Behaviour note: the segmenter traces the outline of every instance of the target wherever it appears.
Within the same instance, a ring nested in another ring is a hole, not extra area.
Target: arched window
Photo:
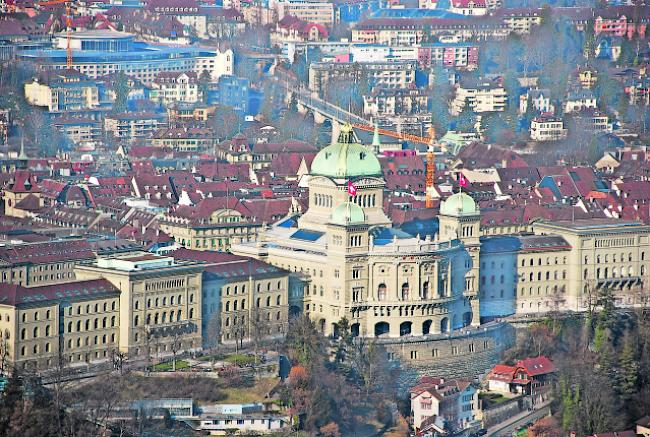
[[[189,318],[192,319],[194,318],[194,308],[190,308],[189,313]]]
[[[422,286],[422,299],[428,299],[429,297],[429,282],[427,281],[425,281]]]
[[[276,299],[276,305],[279,306],[281,305],[281,295],[278,295]]]
[[[271,297],[269,297],[271,296],[267,297],[266,301],[266,305],[267,307],[271,306]]]
[[[401,289],[401,299],[404,300],[409,300],[410,296],[410,292],[409,285],[408,283],[403,283]]]
[[[378,287],[378,300],[381,301],[385,301],[387,296],[387,292],[386,285],[382,283]]]
[[[21,340],[25,340],[26,338],[26,329],[24,328],[22,329],[21,330]]]
[[[39,328],[37,327],[36,326],[33,330],[33,338],[38,338],[39,334]]]
[[[137,326],[139,325],[139,317],[137,314],[134,318],[134,326],[138,327]]]

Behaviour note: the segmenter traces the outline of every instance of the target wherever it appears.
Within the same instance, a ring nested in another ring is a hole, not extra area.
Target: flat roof
[[[540,222],[539,225],[546,226],[557,227],[576,230],[579,231],[585,231],[606,228],[616,229],[617,228],[625,228],[647,226],[643,223],[638,221],[625,221],[617,219],[612,219],[605,218],[601,219],[589,219],[567,220],[563,220],[551,222]]]

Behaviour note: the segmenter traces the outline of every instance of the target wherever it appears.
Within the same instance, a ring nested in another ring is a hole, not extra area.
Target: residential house
[[[420,432],[430,419],[436,417],[441,419],[445,429],[460,431],[469,427],[477,421],[480,414],[477,389],[469,380],[457,379],[447,380],[440,378],[424,376],[419,380],[417,385],[410,389],[411,410],[413,418],[413,423],[416,433]]]
[[[563,120],[559,117],[543,116],[536,117],[531,121],[530,130],[530,138],[535,141],[545,142],[546,141],[557,141],[567,137],[567,129],[565,129]]]
[[[597,109],[597,104],[596,97],[592,91],[588,89],[574,89],[569,92],[566,98],[564,110],[565,113],[579,112],[583,109]]]
[[[557,371],[553,363],[546,356],[540,356],[533,358],[527,358],[519,361],[513,366],[498,364],[491,370],[486,379],[488,391],[500,392],[509,394],[513,393],[531,395],[536,390],[551,383],[553,376]]]
[[[521,115],[527,112],[529,107],[533,110],[539,113],[549,113],[551,114],[555,112],[555,107],[551,102],[550,91],[547,89],[532,89],[527,91],[527,93],[520,96],[520,104],[519,111]]]
[[[307,22],[291,15],[287,15],[276,24],[275,30],[271,32],[270,38],[271,44],[278,47],[288,42],[319,42],[326,41],[329,35],[327,28],[322,24],[314,22]]]

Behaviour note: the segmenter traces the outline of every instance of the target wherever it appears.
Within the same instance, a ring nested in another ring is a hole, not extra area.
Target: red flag
[[[462,173],[459,173],[459,185],[464,188],[467,188],[469,184],[468,181]]]
[[[357,189],[355,185],[350,181],[348,181],[348,186],[347,188],[348,194],[352,196],[356,196],[357,192]]]

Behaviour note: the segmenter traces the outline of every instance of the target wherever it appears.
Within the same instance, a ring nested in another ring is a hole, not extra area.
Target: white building
[[[173,102],[181,102],[194,103],[199,101],[200,95],[197,74],[194,72],[161,72],[156,78],[152,84],[151,99],[162,103],[168,105]]]
[[[413,426],[417,433],[425,431],[429,424],[439,428],[441,424],[447,429],[460,431],[473,425],[479,418],[480,414],[477,389],[469,380],[446,380],[441,378],[423,377],[416,386],[410,390],[411,408],[413,420]],[[432,419],[441,418],[443,423],[432,423]]]
[[[564,128],[564,123],[561,118],[551,117],[536,117],[531,121],[530,132],[530,138],[535,141],[557,141],[567,137],[567,129]]]
[[[580,90],[573,91],[569,93],[566,100],[564,112],[566,113],[579,112],[585,109],[597,109],[597,101],[595,95],[590,90],[586,89],[578,89]]]
[[[459,115],[466,107],[470,110],[476,113],[493,112],[500,112],[504,111],[507,103],[507,93],[503,86],[499,84],[490,83],[467,84],[459,84],[456,89],[456,94],[454,99],[451,103],[450,112],[453,115]]]
[[[451,6],[448,11],[455,13],[465,15],[479,16],[486,15],[488,11],[487,5],[485,0],[451,0]]]
[[[71,33],[70,44],[73,51],[73,68],[93,79],[100,78],[121,71],[149,86],[159,73],[167,71],[193,71],[199,76],[204,70],[211,74],[211,79],[215,81],[222,75],[233,75],[234,59],[232,50],[211,50],[198,47],[186,47],[154,46],[134,40],[134,34],[104,30],[89,30]],[[31,62],[40,70],[67,70],[67,58],[66,54],[67,40],[65,33],[55,36],[55,48],[44,50],[21,50],[16,55],[21,60]]]

